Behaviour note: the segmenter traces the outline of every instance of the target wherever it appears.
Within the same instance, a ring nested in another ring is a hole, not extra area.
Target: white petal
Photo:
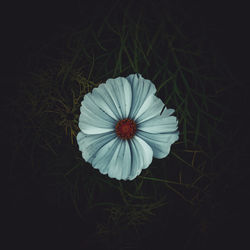
[[[116,136],[114,139],[110,141],[102,147],[99,150],[96,154],[94,159],[92,160],[92,164],[94,168],[99,169],[99,171],[103,174],[107,174],[109,170],[110,166],[110,162],[117,148],[120,144],[120,138],[119,140]]]
[[[96,134],[114,131],[115,126],[116,122],[110,117],[109,118],[110,120],[106,119],[108,118],[108,115],[106,115],[105,119],[103,119],[104,115],[101,116],[96,113],[93,112],[85,107],[83,102],[83,104],[81,107],[81,113],[79,117],[79,127],[83,133],[90,134]]]
[[[149,96],[148,97],[141,106],[137,113],[135,114],[134,119],[137,123],[138,116],[139,117],[149,109],[151,105],[152,106],[153,105],[153,101],[155,96],[151,95]]]
[[[113,127],[116,122],[116,121],[107,115],[105,118],[103,114],[102,116],[97,112],[93,111],[93,108],[89,109],[85,106],[81,106],[81,110],[80,108],[81,113],[79,119],[80,121],[80,117],[84,122],[84,120],[89,121],[95,121],[92,125],[101,124],[106,127]]]
[[[82,151],[82,155],[86,162],[92,163],[92,161],[95,157],[97,152],[105,145],[115,138],[117,138],[116,137],[115,133],[109,133],[93,135],[84,134],[83,132],[79,132],[76,138],[79,148],[80,151]]]
[[[107,90],[108,90],[111,97],[115,104],[117,109],[119,112],[121,116],[120,117],[121,119],[126,118],[128,117],[130,110],[132,102],[132,91],[131,86],[127,79],[123,77],[117,77],[119,78],[111,79],[107,80],[106,85]]]
[[[107,89],[107,88],[106,84],[100,84],[98,87],[93,89],[92,94],[93,95],[89,96],[95,102],[98,107],[110,116],[115,120],[119,120],[120,118],[120,114],[116,108],[116,106],[111,98]]]
[[[165,107],[165,106],[161,99],[153,95],[151,98],[152,99],[150,104],[142,111],[140,109],[139,113],[138,111],[139,115],[137,113],[136,120],[137,124],[138,124],[147,120],[152,119],[152,118],[160,115],[161,117],[165,117],[169,116],[174,113],[174,110],[165,108],[161,115],[162,108]]]
[[[108,176],[111,178],[117,178],[115,179],[120,180],[122,175],[122,169],[123,165],[118,164],[121,162],[119,160],[122,156],[122,148],[121,150],[123,144],[121,140],[120,142],[115,149],[112,155],[110,162],[109,161]]]
[[[142,169],[144,162],[143,164],[143,159],[142,155],[139,151],[139,150],[136,145],[137,145],[134,140],[130,140],[131,156],[132,157],[131,168],[130,176],[128,178],[129,180],[133,180],[134,179],[141,173]]]
[[[127,141],[120,140],[120,143],[115,150],[115,151],[109,164],[109,167],[108,174],[110,178],[115,178],[118,180],[122,180],[120,179],[127,180],[130,174],[131,166],[131,154],[129,145]]]
[[[82,132],[86,134],[99,134],[103,133],[110,132],[114,131],[114,127],[112,126],[107,126],[103,123],[96,123],[96,122],[91,116],[87,116],[85,112],[83,116],[83,114],[80,115],[79,120],[79,125],[78,125]],[[85,118],[88,117],[88,119]]]
[[[173,132],[161,134],[156,133],[154,134],[141,131],[137,131],[137,136],[144,140],[152,149],[153,151],[153,157],[160,159],[164,158],[169,154],[171,145],[176,141],[178,140],[179,136],[179,132]]]
[[[127,79],[131,85],[132,91],[132,104],[129,115],[130,118],[134,119],[134,118],[138,112],[145,101],[148,97],[155,94],[156,90],[155,85],[149,80],[145,79],[139,74],[132,74],[128,76]]]
[[[104,109],[103,111],[103,106],[97,105],[93,99],[92,93],[89,93],[84,96],[84,100],[82,101],[80,110],[82,113],[82,108],[86,108],[87,109],[98,116],[101,119],[112,123],[112,122],[116,121],[115,117],[112,113],[112,116],[110,116]],[[112,117],[113,115],[113,119]]]
[[[97,155],[96,160],[93,161],[94,167],[99,169],[101,173],[106,174],[108,173],[109,178],[114,178],[118,180],[127,180],[130,174],[131,166],[131,155],[130,148],[128,142],[129,141],[117,140],[117,143],[113,142],[110,142],[110,145],[104,146]],[[115,144],[110,147],[111,143]],[[103,165],[106,164],[106,166]]]
[[[139,124],[137,124],[137,129],[143,131],[150,133],[164,133],[175,132],[177,129],[178,122],[176,118],[176,117],[173,116],[163,117],[159,115],[151,119],[145,121]]]
[[[131,171],[132,158],[131,154],[131,150],[129,144],[127,140],[125,140],[124,143],[124,149],[123,156],[125,163],[123,165],[122,174],[122,178],[123,180],[127,180],[129,178]]]
[[[142,168],[143,169],[145,169],[151,164],[153,156],[153,152],[150,146],[138,136],[134,136],[132,140],[131,138],[131,148],[132,160],[131,173],[129,179],[132,180],[141,173]]]

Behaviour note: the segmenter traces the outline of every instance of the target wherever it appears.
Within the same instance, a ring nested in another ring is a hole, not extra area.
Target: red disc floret
[[[118,123],[116,125],[115,130],[117,135],[122,139],[127,140],[125,139],[130,139],[135,135],[136,129],[136,123],[132,120],[128,118],[118,121]]]

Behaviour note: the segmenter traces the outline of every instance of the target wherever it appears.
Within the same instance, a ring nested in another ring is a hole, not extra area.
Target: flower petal
[[[153,95],[152,95],[148,96],[148,97],[141,106],[139,110],[137,112],[134,117],[134,119],[136,122],[137,124],[138,117],[139,117],[143,114],[153,105],[153,101],[155,96]]]
[[[129,177],[131,172],[132,162],[131,148],[130,147],[128,141],[125,140],[124,143],[124,151],[123,155],[124,159],[126,162],[126,164],[123,164],[122,177],[123,180],[127,180]]]
[[[158,115],[141,123],[137,123],[137,127],[139,131],[144,131],[150,133],[164,133],[175,132],[177,129],[178,122],[175,116]],[[166,114],[168,111],[165,112],[165,113]]]
[[[149,105],[147,105],[147,107],[143,112],[139,112],[139,115],[137,114],[136,122],[139,124],[145,121],[153,118],[160,115],[162,117],[167,117],[174,113],[175,110],[165,108],[161,115],[161,112],[162,110],[165,105],[160,98],[157,97],[153,95],[151,98],[151,101]]]
[[[82,155],[86,162],[87,162],[91,163],[94,158],[95,158],[96,154],[104,145],[108,143],[116,137],[115,133],[108,133],[92,135],[84,134],[83,132],[79,132],[77,136],[77,141],[79,148],[80,151],[82,151]]]
[[[143,131],[138,131],[137,134],[137,136],[144,140],[152,149],[153,151],[153,157],[160,159],[164,158],[169,154],[171,145],[176,141],[177,141],[179,137],[179,133],[178,131],[174,132],[159,134],[148,133]]]
[[[123,144],[122,141],[117,145],[117,146],[114,151],[109,162],[108,175],[111,178],[115,178],[119,180],[121,179],[122,171],[122,166],[118,164],[119,158],[122,156],[120,152]]]
[[[93,116],[90,115],[86,112],[85,112],[81,114],[79,118],[79,127],[83,133],[88,134],[98,134],[103,133],[110,132],[114,131],[114,126],[111,125],[107,123],[106,125],[104,122],[99,123],[95,120]]]
[[[117,77],[119,78],[111,79],[107,80],[106,85],[106,87],[112,99],[115,104],[117,109],[120,114],[120,119],[123,119],[128,117],[131,108],[132,100],[132,91],[131,86],[127,79],[123,77]]]
[[[105,114],[100,115],[101,111],[97,112],[94,112],[91,110],[98,111],[89,107],[91,109],[88,109],[86,105],[83,104],[81,107],[81,113],[79,119],[79,127],[83,133],[88,134],[96,134],[114,131],[115,124],[116,122],[112,118]]]
[[[94,168],[99,170],[102,174],[107,174],[109,170],[110,166],[111,165],[109,165],[112,158],[112,157],[119,146],[120,144],[120,139],[119,139],[116,137],[110,141],[102,146],[96,154],[92,161],[92,164]]]
[[[119,120],[121,115],[117,109],[115,104],[110,96],[109,92],[107,89],[106,84],[101,84],[97,87],[99,88],[94,88],[92,92],[90,97],[91,97],[93,102],[95,102],[98,107],[104,112],[106,113],[115,120]]]
[[[80,110],[82,114],[82,108],[86,108],[87,109],[98,116],[101,119],[112,123],[116,121],[116,118],[113,113],[112,116],[107,113],[108,112],[103,109],[103,106],[97,105],[93,99],[92,93],[89,93],[84,96],[84,100],[82,101]],[[108,111],[111,113],[112,113],[110,110]]]
[[[131,164],[131,154],[129,145],[127,141],[120,140],[115,138],[100,148],[92,162],[93,167],[97,169],[103,174],[108,174],[109,178],[114,178],[118,180],[127,180],[130,174]]]
[[[153,156],[153,152],[150,146],[138,136],[134,136],[134,137],[131,141],[130,145],[131,149],[132,161],[131,172],[129,178],[129,180],[133,180],[134,179],[141,173],[142,169],[145,169],[151,164]]]
[[[118,180],[122,180],[120,179],[127,180],[128,178],[130,173],[131,165],[131,155],[129,146],[127,141],[125,141],[121,140],[115,151],[109,164],[109,168],[108,175],[110,178],[115,178]]]
[[[132,74],[127,77],[127,80],[130,82],[132,90],[132,104],[129,115],[130,118],[134,119],[134,118],[138,112],[145,101],[148,97],[155,94],[156,90],[155,85],[149,80],[145,79],[139,74]]]

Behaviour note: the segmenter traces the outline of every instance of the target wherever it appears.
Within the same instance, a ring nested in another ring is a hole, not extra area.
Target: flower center
[[[127,118],[125,119],[119,120],[115,127],[116,133],[120,138],[125,140],[127,139],[131,139],[134,135],[136,131],[136,124],[133,120]]]

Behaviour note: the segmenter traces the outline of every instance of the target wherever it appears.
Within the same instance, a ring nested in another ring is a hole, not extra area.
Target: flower
[[[141,173],[142,169],[148,168],[152,161],[153,157],[160,159],[164,158],[169,154],[171,145],[180,138],[177,126],[178,122],[175,116],[170,115],[174,113],[173,109],[166,109],[160,114],[164,105],[160,98],[155,96],[156,90],[155,85],[149,80],[145,79],[139,74],[132,74],[127,77],[120,77],[113,79],[109,79],[104,83],[101,84],[90,93],[86,94],[81,104],[79,122],[80,131],[77,136],[78,145],[84,159],[103,174],[107,174],[111,178],[115,178],[118,180],[133,180]]]

